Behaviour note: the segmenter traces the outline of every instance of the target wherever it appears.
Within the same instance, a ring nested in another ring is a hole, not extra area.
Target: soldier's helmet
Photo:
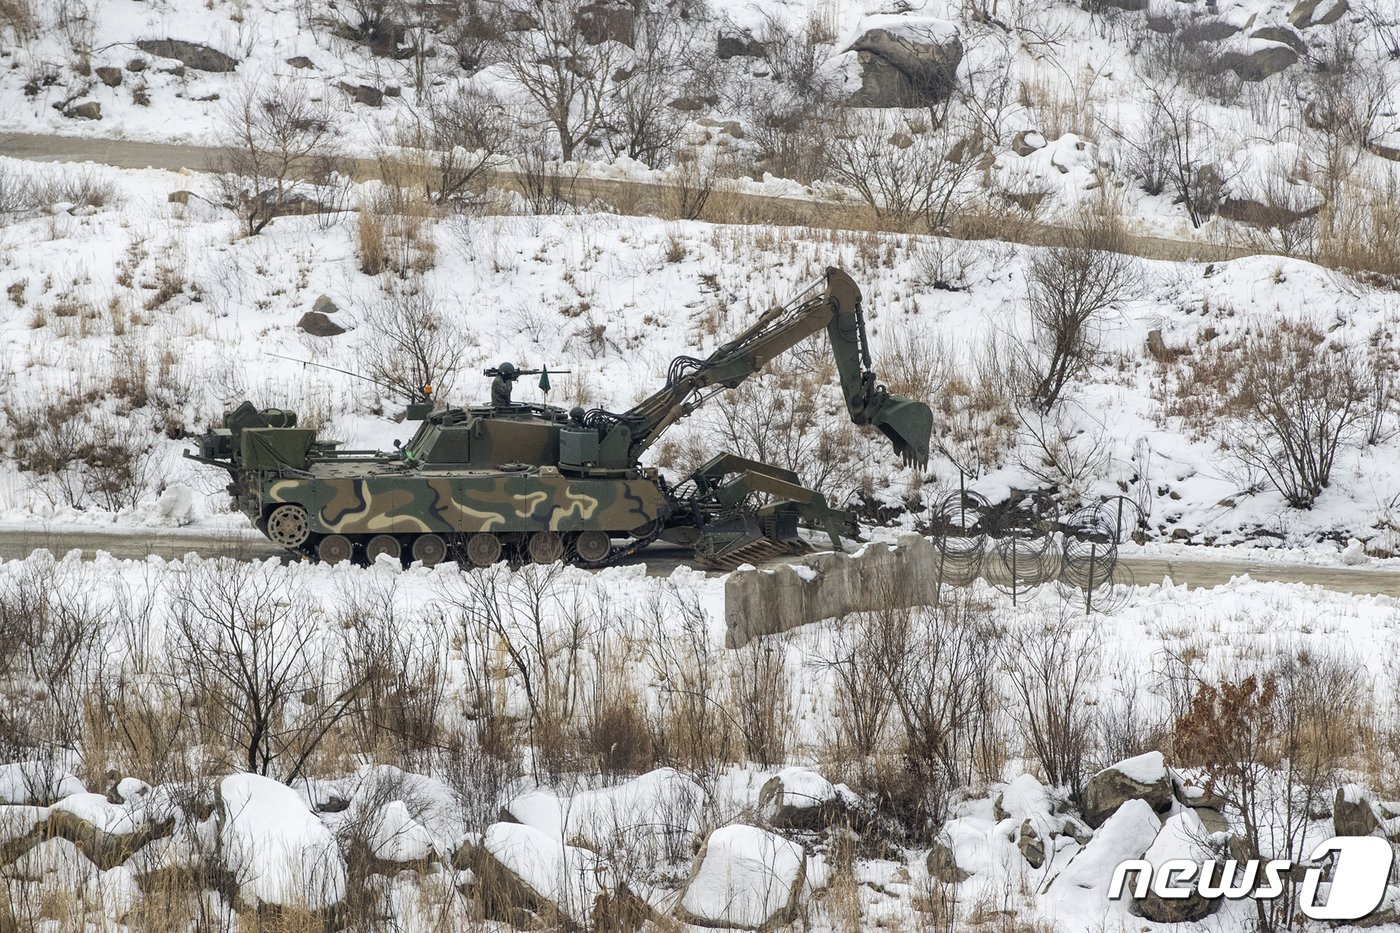
[[[516,368],[512,362],[503,362],[498,366],[498,370],[501,376],[508,378],[515,376],[517,372]]]

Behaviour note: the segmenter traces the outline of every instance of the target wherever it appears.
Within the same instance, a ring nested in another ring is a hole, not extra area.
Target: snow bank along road
[[[211,172],[224,152],[220,148],[96,138],[0,132],[0,155],[35,161],[58,162],[93,162],[121,168]],[[724,194],[733,207],[731,221],[859,230],[879,229],[872,210],[861,204],[732,191]],[[671,186],[637,179],[606,179],[581,176],[568,182],[570,200],[586,203],[599,199],[624,214],[659,215]],[[1258,254],[1258,250],[1132,234],[1126,238],[1127,252],[1149,259],[1175,261],[1220,261]],[[1060,241],[1060,228],[1050,224],[1025,223],[1011,235],[1003,229],[1001,238],[1029,245],[1053,245]],[[349,172],[357,182],[379,178],[380,162],[372,159],[348,159]],[[515,172],[499,171],[497,180],[518,191],[522,187]]]
[[[204,557],[230,556],[248,560],[291,559],[285,551],[258,536],[236,531],[220,534],[162,529],[144,533],[140,529],[82,530],[34,528],[0,530],[0,560],[23,559],[36,549],[45,548],[58,555],[78,548],[89,558],[102,550],[122,559],[141,559],[152,555],[174,560],[192,551]],[[1400,571],[1292,564],[1270,561],[1119,557],[1118,562],[1129,570],[1137,584],[1149,584],[1169,577],[1174,584],[1205,588],[1226,584],[1232,577],[1247,575],[1256,581],[1306,584],[1353,595],[1376,595],[1400,598]],[[688,549],[656,546],[622,564],[646,564],[650,576],[668,576],[677,566],[696,566],[688,557]],[[782,563],[779,558],[765,563]]]

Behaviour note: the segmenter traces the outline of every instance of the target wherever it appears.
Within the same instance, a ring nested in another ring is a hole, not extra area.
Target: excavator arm
[[[634,462],[675,422],[691,413],[715,393],[735,387],[760,371],[768,362],[822,329],[827,329],[849,415],[855,424],[871,424],[884,433],[905,463],[922,466],[927,463],[932,422],[931,409],[924,403],[892,394],[875,379],[858,286],[846,273],[833,267],[826,271],[823,291],[813,294],[822,283],[817,283],[785,305],[765,312],[754,324],[703,359],[680,356],[671,362],[664,387],[621,415],[595,409],[587,415],[590,424],[606,431],[626,431],[630,459]]]

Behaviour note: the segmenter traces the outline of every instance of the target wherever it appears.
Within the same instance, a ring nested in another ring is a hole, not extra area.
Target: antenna
[[[305,366],[310,366],[325,369],[346,375],[374,384],[388,391],[397,393],[401,389],[362,374],[325,364],[289,357],[267,351],[266,355],[276,358],[299,363]],[[420,403],[430,401],[431,391],[430,385],[418,388],[410,403]]]

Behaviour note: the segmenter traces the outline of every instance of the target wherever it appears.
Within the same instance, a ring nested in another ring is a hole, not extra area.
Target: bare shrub
[[[994,337],[988,339],[983,347],[964,368],[950,368],[946,377],[929,398],[935,413],[934,447],[967,477],[976,477],[1003,465],[1017,438],[1018,413],[1014,403],[1014,383],[1009,374],[1013,368],[1005,358],[1001,345]],[[949,360],[964,355],[950,350],[945,354]]]
[[[78,168],[44,176],[31,182],[30,198],[45,206],[62,203],[97,209],[116,205],[120,200],[117,185],[113,179],[94,169],[88,168]]]
[[[751,642],[738,650],[734,667],[734,697],[736,705],[736,727],[742,738],[746,759],[767,768],[786,761],[795,717],[793,706],[793,689],[787,657],[787,646],[780,637],[772,636]]]
[[[361,271],[369,275],[393,273],[402,278],[412,278],[432,269],[436,265],[437,253],[434,224],[438,212],[436,206],[417,194],[418,181],[406,176],[404,163],[381,160],[386,184],[368,197],[362,197],[359,206],[357,232]]]
[[[265,85],[248,84],[229,97],[222,113],[223,133],[227,143],[219,162],[219,197],[221,204],[236,215],[249,236],[256,235],[277,217],[289,213],[311,213],[319,209],[314,202],[314,178],[327,176],[336,160],[334,141],[336,132],[329,110],[293,84],[279,82]]]
[[[380,577],[342,591],[335,618],[338,627],[349,634],[349,649],[346,657],[350,681],[361,685],[351,700],[352,708],[348,722],[359,750],[373,753],[376,761],[397,761],[402,767],[417,769],[440,742],[447,697],[447,622],[439,615],[406,612],[397,602],[394,578]]]
[[[1028,620],[1006,629],[1001,656],[1012,697],[1011,714],[1020,726],[1024,740],[1050,785],[1068,787],[1075,796],[1081,791],[1094,730],[1093,714],[1088,703],[1096,687],[1099,664],[1100,637],[1096,621],[1073,616],[1063,604],[1056,618]]]
[[[828,380],[820,372],[804,371],[798,362],[772,362],[765,373],[750,379],[715,400],[711,407],[715,415],[707,433],[712,449],[721,449],[797,472],[805,484],[838,501],[866,485],[868,468],[873,456],[865,438],[859,436],[838,402],[831,406],[823,397]]]
[[[1260,471],[1294,508],[1309,508],[1329,484],[1338,451],[1362,438],[1376,399],[1372,389],[1375,380],[1363,355],[1346,344],[1327,345],[1325,336],[1310,323],[1283,320],[1264,333],[1251,333],[1244,338],[1235,359],[1236,368],[1222,396],[1230,427],[1222,439],[1228,451],[1246,465]]]
[[[190,563],[170,579],[174,619],[167,652],[180,676],[196,693],[191,712],[203,733],[219,740],[239,754],[239,764],[251,772],[291,781],[304,774],[322,740],[350,711],[360,683],[351,680],[351,672],[342,662],[344,641],[321,628],[311,616],[308,604],[294,591],[285,576],[262,565],[226,558]]]
[[[1095,479],[1102,476],[1109,463],[1110,448],[1105,427],[1085,417],[1076,419],[1062,408],[1047,414],[1034,410],[1020,409],[1017,413],[1020,424],[1018,435],[1017,455],[1020,466],[1038,480],[1063,492],[1068,501],[1077,501],[1082,499]]]
[[[22,43],[34,37],[37,33],[39,23],[31,0],[0,0],[0,38],[8,34],[15,43]]]
[[[1241,817],[1246,848],[1252,858],[1305,860],[1311,845],[1307,832],[1315,813],[1325,811],[1355,752],[1362,731],[1361,716],[1370,688],[1361,677],[1356,659],[1300,649],[1237,681],[1199,682],[1186,713],[1175,723],[1175,745],[1178,762],[1201,768],[1208,781],[1207,789],[1227,802]],[[1272,932],[1292,928],[1297,910],[1297,888],[1287,885],[1281,898],[1255,901],[1258,929]]]
[[[565,213],[573,209],[579,170],[577,166],[569,168],[552,156],[547,139],[539,133],[526,129],[518,133],[513,146],[517,158],[515,177],[525,201],[528,213],[547,215]]]
[[[100,680],[100,650],[108,615],[89,588],[81,586],[74,571],[79,565],[49,559],[27,561],[19,572],[0,579],[0,689],[0,749],[13,760],[50,758],[62,749],[76,750],[82,727],[85,695],[93,679]]]
[[[1020,363],[1028,380],[1027,397],[1044,413],[1053,408],[1071,382],[1085,374],[1096,360],[1107,313],[1123,302],[1136,297],[1142,285],[1138,259],[1114,249],[1122,249],[1122,231],[1106,208],[1097,212],[1084,214],[1062,233],[1062,246],[1036,252],[1027,267],[1027,300],[1032,329],[1028,339],[1022,343]]]
[[[631,44],[632,60],[622,80],[616,83],[604,122],[608,149],[616,155],[625,155],[656,168],[663,168],[690,118],[671,104],[686,92],[695,68],[703,61],[701,31],[685,21],[687,17],[683,5],[638,6]]]
[[[855,189],[882,223],[908,227],[916,223],[929,230],[943,230],[969,196],[968,183],[977,165],[977,139],[963,136],[950,121],[932,127],[925,117],[892,116],[886,111],[859,111],[857,116],[846,116],[836,136],[828,143],[832,178]]]
[[[904,765],[918,793],[894,804],[908,825],[928,830],[942,822],[951,791],[979,779],[992,779],[995,774],[984,769],[999,758],[1000,737],[997,722],[1001,710],[994,672],[999,635],[987,607],[962,593],[935,608],[891,609],[871,613],[875,656],[880,661],[871,673],[880,678],[891,695],[900,724]]]
[[[1145,192],[1156,195],[1168,190],[1186,211],[1193,227],[1198,227],[1214,215],[1219,206],[1224,181],[1217,165],[1212,162],[1209,146],[1214,135],[1204,103],[1198,98],[1173,87],[1148,86],[1148,109],[1142,121],[1140,134],[1132,138],[1121,137],[1131,152],[1126,168],[1141,180]]]
[[[147,426],[131,418],[114,417],[93,405],[99,394],[95,392],[81,395],[61,393],[47,401],[0,407],[6,421],[5,441],[19,468],[29,474],[33,487],[51,503],[82,509],[95,503],[102,508],[114,511],[135,505],[155,484],[154,446]]]
[[[429,395],[445,396],[452,386],[464,355],[472,340],[452,327],[435,297],[425,289],[410,284],[391,290],[362,313],[358,322],[365,335],[357,349],[361,371],[381,385],[412,402]]]
[[[653,709],[653,741],[659,756],[664,760],[709,775],[733,758],[735,728],[727,681],[724,649],[711,639],[709,617],[695,594],[671,584],[655,589],[641,609],[640,629],[648,635],[643,644],[644,663],[659,686]]]

